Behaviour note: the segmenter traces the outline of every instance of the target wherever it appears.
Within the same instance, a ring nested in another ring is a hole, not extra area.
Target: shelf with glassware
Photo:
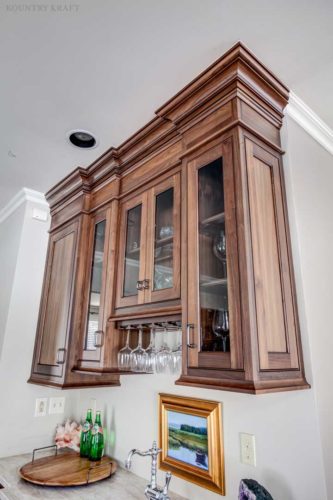
[[[143,374],[164,373],[179,374],[181,370],[182,360],[182,333],[181,322],[175,321],[175,322],[140,324],[131,324],[119,328],[120,335],[125,335],[125,346],[118,353],[118,367],[121,374]]]

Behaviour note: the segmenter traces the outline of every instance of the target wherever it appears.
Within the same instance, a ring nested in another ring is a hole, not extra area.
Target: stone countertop
[[[91,485],[71,487],[49,487],[34,485],[27,482],[21,479],[18,472],[21,466],[31,461],[31,454],[24,454],[0,459],[0,483],[4,487],[0,489],[0,500],[19,500],[38,499],[45,500],[49,499],[108,500],[142,500],[145,498],[144,491],[147,481],[119,467],[116,472],[112,477]],[[186,500],[178,495],[170,493],[170,500]]]

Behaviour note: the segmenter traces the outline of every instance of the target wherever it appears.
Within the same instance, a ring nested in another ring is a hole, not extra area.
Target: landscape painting
[[[167,410],[168,434],[168,448],[167,455],[171,458],[176,459],[187,464],[206,470],[208,470],[208,443],[207,420],[206,418],[194,415]]]

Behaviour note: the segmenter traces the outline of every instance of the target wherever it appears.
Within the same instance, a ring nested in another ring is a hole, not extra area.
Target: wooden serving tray
[[[104,456],[99,462],[92,462],[85,458],[81,458],[79,454],[75,452],[70,451],[64,452],[57,455],[37,459],[24,465],[19,471],[21,478],[29,482],[40,485],[51,486],[75,486],[84,485],[96,482],[109,477],[117,470],[117,464],[110,457]]]

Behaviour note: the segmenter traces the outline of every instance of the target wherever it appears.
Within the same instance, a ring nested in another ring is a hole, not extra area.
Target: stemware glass
[[[146,366],[146,361],[147,355],[145,350],[143,349],[142,344],[142,338],[143,328],[141,324],[139,327],[139,331],[138,344],[136,348],[132,351],[131,356],[131,370],[134,372],[138,372],[140,373],[145,372]]]
[[[175,374],[180,372],[181,368],[182,360],[182,341],[181,343],[182,335],[181,337],[182,331],[180,330],[176,333],[177,337],[177,341],[176,345],[172,351],[171,356],[170,365],[170,369],[171,373]]]
[[[165,373],[170,366],[171,356],[171,350],[168,345],[167,342],[167,329],[165,326],[162,335],[163,335],[162,340],[162,344],[156,355],[156,372],[159,373]]]
[[[145,349],[146,355],[146,366],[145,371],[148,373],[152,373],[155,371],[156,367],[156,357],[157,351],[155,341],[155,336],[156,334],[154,325],[153,324],[150,328],[150,342],[146,350]]]
[[[227,353],[227,343],[229,335],[229,314],[227,310],[218,309],[214,313],[212,326],[214,334],[222,340],[222,351]]]
[[[126,343],[124,348],[120,349],[118,353],[118,366],[120,370],[125,371],[129,371],[131,368],[131,356],[132,350],[129,346],[129,341],[130,331],[131,327],[129,326],[128,325],[127,330]]]

